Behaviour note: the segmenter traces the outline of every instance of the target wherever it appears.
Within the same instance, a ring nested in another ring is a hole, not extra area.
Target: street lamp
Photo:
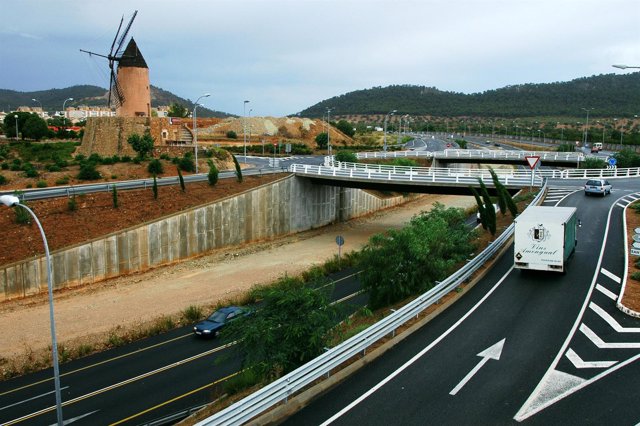
[[[210,93],[206,93],[197,98],[194,106],[193,113],[194,140],[195,158],[195,165],[196,175],[198,172],[198,157],[197,134],[197,107],[202,104],[199,104],[200,99],[210,96]]]
[[[66,111],[65,106],[67,101],[73,101],[73,98],[69,97],[70,98],[65,99],[63,103],[63,120],[62,118],[63,127],[65,126],[66,122]]]
[[[15,114],[14,117],[15,117],[16,125],[15,124],[16,130],[16,141],[18,141],[19,130],[18,127],[18,118],[19,118],[18,114]]]
[[[583,108],[581,109],[587,112],[586,120],[585,129],[583,133],[583,146],[586,146],[588,141],[588,128],[589,116],[589,112],[595,108]]]
[[[383,149],[386,153],[387,149],[387,140],[386,136],[387,128],[387,124],[389,116],[394,114],[398,110],[392,110],[392,111],[386,114],[384,121],[384,130],[383,145]]]
[[[52,351],[54,375],[55,392],[56,404],[57,422],[59,426],[63,425],[63,418],[61,398],[60,377],[56,334],[54,314],[51,261],[49,251],[47,240],[43,229],[40,222],[33,211],[28,207],[20,202],[18,197],[11,195],[1,195],[0,202],[6,206],[11,207],[17,207],[24,208],[32,216],[38,227],[42,237],[45,250],[45,254],[47,266],[47,275],[48,289],[50,324],[52,344]]]
[[[250,121],[252,109],[249,109],[248,118],[249,116],[249,123],[248,130],[249,128],[248,142],[250,145],[251,141],[251,134],[252,126],[251,119]]]
[[[244,154],[245,162],[246,160],[246,142],[247,144],[246,137],[246,104],[250,102],[249,100],[244,100],[243,107],[243,136]]]
[[[540,138],[540,133],[542,134],[543,138],[543,144],[546,143],[546,138],[544,132],[542,130],[538,129],[539,136]]]
[[[332,152],[330,141],[330,112],[331,112],[333,108],[326,107],[327,113],[327,139],[328,155],[331,156]]]

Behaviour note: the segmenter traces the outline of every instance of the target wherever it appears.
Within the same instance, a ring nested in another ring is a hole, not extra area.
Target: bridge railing
[[[443,151],[432,152],[428,151],[403,151],[381,152],[360,152],[355,154],[358,159],[403,158],[411,157],[422,158],[444,158],[448,159],[455,158],[462,158],[467,159],[471,158],[486,159],[523,159],[528,156],[539,156],[541,161],[562,161],[579,162],[584,161],[585,157],[583,153],[573,152],[537,151],[494,150],[473,150],[447,149]]]
[[[476,185],[479,177],[488,186],[493,186],[493,181],[488,172],[484,173],[477,171],[473,172],[467,169],[427,168],[419,168],[395,166],[382,166],[374,165],[370,167],[356,163],[349,163],[354,167],[335,167],[294,164],[289,167],[290,172],[311,177],[330,177],[350,179],[378,181],[385,181],[393,183],[402,183],[406,182],[432,184],[453,184]],[[531,186],[531,173],[512,171],[514,172],[497,174],[500,182],[506,185],[517,186]],[[541,176],[536,176],[533,183],[537,187],[543,185]]]
[[[481,253],[458,270],[430,290],[361,332],[279,379],[221,411],[196,424],[199,425],[239,425],[244,423],[282,402],[286,402],[291,395],[303,389],[318,379],[329,376],[332,370],[356,355],[364,353],[374,343],[387,336],[394,334],[397,329],[416,317],[451,291],[462,284],[488,260],[494,256],[512,236],[514,228],[513,223]],[[532,203],[537,205],[544,192],[544,186]]]
[[[600,178],[617,178],[640,177],[640,167],[636,167],[632,168],[623,168],[601,169],[568,169],[564,170],[548,169],[541,169],[536,171],[536,172],[547,178],[561,179],[577,179]]]

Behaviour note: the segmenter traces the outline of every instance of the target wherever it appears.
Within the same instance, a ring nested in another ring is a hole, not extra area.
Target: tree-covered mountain
[[[106,107],[108,100],[108,91],[101,87],[90,85],[78,85],[67,88],[28,92],[22,92],[4,89],[0,89],[0,109],[8,112],[15,110],[21,106],[39,107],[41,103],[44,110],[51,113],[61,110],[66,99],[73,97],[73,101],[67,101],[65,106],[99,106]],[[193,101],[182,98],[172,93],[151,85],[151,100],[152,106],[168,106],[175,102],[192,110],[194,105]],[[230,114],[199,107],[197,112],[199,117],[228,117]],[[38,102],[32,101],[36,98]]]
[[[358,115],[385,114],[396,109],[398,114],[445,116],[519,117],[544,116],[570,116],[581,117],[585,114],[583,108],[593,108],[592,115],[602,117],[632,117],[640,112],[640,72],[626,74],[609,74],[580,78],[567,82],[513,85],[480,93],[467,94],[443,91],[430,87],[410,85],[399,85],[354,91],[322,101],[300,112],[301,117],[321,117],[329,107],[332,115]]]

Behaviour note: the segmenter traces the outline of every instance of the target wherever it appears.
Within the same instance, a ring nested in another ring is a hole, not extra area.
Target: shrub
[[[131,160],[132,160],[130,156],[126,155],[124,156],[122,156],[120,160],[125,163],[131,162]]]
[[[631,279],[635,280],[636,281],[640,281],[640,272],[633,272],[635,273],[631,274]]]
[[[0,174],[0,185],[5,184],[9,181],[8,180],[5,176]]]
[[[206,162],[209,166],[209,171],[207,176],[208,178],[209,185],[214,186],[218,181],[218,177],[219,173],[217,168],[211,159]]]
[[[46,166],[45,169],[50,172],[56,172],[61,171],[61,167],[56,164],[50,164]]]
[[[8,163],[4,162],[1,166],[2,170],[8,170],[10,166]]]
[[[184,179],[182,174],[180,168],[177,168],[178,177],[181,188],[181,189],[184,193],[186,190]]]
[[[77,210],[77,202],[75,196],[76,195],[74,195],[69,198],[67,203],[67,207],[69,211],[73,211]]]
[[[354,163],[358,161],[356,156],[352,151],[346,150],[339,150],[335,156],[336,161]]]
[[[160,159],[168,161],[172,160],[171,159],[171,158],[168,153],[163,153],[160,155]]]
[[[154,173],[153,176],[153,184],[152,188],[154,199],[157,199],[158,197],[158,192],[157,177]]]
[[[154,159],[149,162],[148,167],[147,169],[150,174],[155,175],[159,175],[164,173],[163,166],[159,159]]]
[[[22,225],[31,224],[32,218],[32,217],[26,209],[19,207],[14,207],[15,216],[16,222],[17,223]],[[22,204],[26,204],[23,200]]]
[[[194,322],[198,321],[202,318],[203,314],[202,309],[197,306],[191,305],[185,309],[182,313],[182,315],[183,319],[187,322]]]
[[[77,178],[81,180],[96,180],[101,178],[101,174],[97,171],[94,163],[86,162],[81,164],[79,173]]]
[[[65,176],[61,178],[60,178],[55,181],[56,185],[66,185],[68,184],[70,179],[69,176]]]
[[[237,135],[235,131],[231,130],[230,130],[226,132],[226,137],[232,139],[237,139]]]
[[[119,204],[118,203],[118,196],[117,189],[116,185],[113,185],[112,190],[113,207],[116,208],[118,208]]]
[[[179,168],[184,171],[191,172],[195,172],[195,163],[193,159],[188,155],[186,155],[180,159],[178,165]]]
[[[27,168],[24,172],[25,176],[31,178],[35,178],[39,176],[39,174],[35,168],[31,167],[32,168]]]
[[[97,164],[102,163],[103,159],[98,153],[94,153],[90,155],[87,160],[90,162],[96,163]]]
[[[36,183],[36,187],[41,188],[46,188],[47,186],[47,185],[46,181],[42,180],[40,180]]]

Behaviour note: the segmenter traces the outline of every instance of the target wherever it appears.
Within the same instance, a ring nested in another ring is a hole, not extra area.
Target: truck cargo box
[[[577,243],[576,226],[577,228],[576,207],[558,207],[530,206],[514,220],[515,224],[514,239],[514,267],[520,269],[545,270],[550,271],[565,272],[566,262],[574,251]]]

